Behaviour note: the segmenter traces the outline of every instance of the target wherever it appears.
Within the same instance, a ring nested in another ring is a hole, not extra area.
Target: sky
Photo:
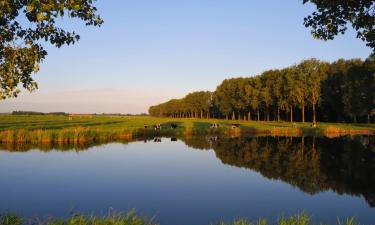
[[[32,93],[23,90],[19,98],[0,101],[0,112],[10,112],[16,110],[27,110],[47,112],[92,113],[147,113],[148,107],[174,98],[180,98],[190,92],[204,90],[213,91],[226,78],[257,75],[265,70],[285,67],[312,57],[332,62],[340,58],[366,58],[371,52],[352,30],[332,41],[326,42],[312,38],[310,30],[304,27],[302,19],[313,11],[313,5],[303,5],[301,0],[183,0],[120,0],[98,0],[95,4],[105,22],[102,27],[86,27],[82,22],[75,19],[64,18],[61,23],[64,28],[75,31],[81,35],[81,40],[73,46],[67,46],[57,49],[45,44],[48,54],[41,66],[41,71],[33,76],[39,85],[39,89]]]

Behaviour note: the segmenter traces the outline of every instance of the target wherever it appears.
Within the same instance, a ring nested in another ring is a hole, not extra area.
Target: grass
[[[75,214],[65,219],[48,219],[44,221],[37,219],[34,221],[27,221],[23,218],[14,214],[6,214],[0,217],[0,225],[22,225],[26,224],[39,225],[156,225],[153,220],[146,217],[136,215],[135,211],[130,211],[127,213],[111,213],[107,215],[102,217],[98,217],[93,215],[87,216],[79,214]]]
[[[213,133],[217,134],[238,135],[264,135],[287,136],[314,135],[323,135],[331,137],[349,134],[375,134],[375,124],[350,124],[328,123],[319,123],[317,128],[313,128],[309,127],[310,123],[296,123],[296,128],[289,122],[278,122],[232,121],[212,119],[185,119],[163,118],[150,117],[146,116],[142,117],[102,116],[77,116],[73,117],[65,116],[26,116],[0,115],[0,142],[5,143],[65,143],[69,144],[76,143],[101,142],[132,139],[136,137],[162,135],[172,135],[176,136],[194,134],[208,134]],[[144,124],[151,126],[157,124],[163,124],[164,129],[155,131],[152,127],[144,130]],[[241,124],[241,129],[231,129],[231,123],[237,123]],[[210,129],[210,123],[219,123],[220,129]],[[178,124],[178,128],[173,131],[170,127],[171,122]]]
[[[7,214],[0,216],[0,225],[22,225],[26,224],[41,225],[152,225],[156,224],[153,220],[146,217],[138,216],[134,210],[127,213],[111,213],[102,217],[92,216],[87,216],[79,214],[74,214],[68,218],[64,219],[49,219],[45,221],[36,220],[34,221],[27,221],[23,218],[14,214]],[[315,224],[311,222],[311,217],[306,213],[302,213],[286,217],[282,217],[278,219],[275,223],[270,223],[265,219],[259,219],[254,222],[244,218],[239,218],[229,222],[220,221],[217,225],[270,225],[311,225]],[[349,218],[343,221],[338,219],[337,225],[360,225],[354,218]]]
[[[301,213],[303,214],[298,214],[287,217],[282,217],[277,220],[276,223],[270,223],[265,219],[258,219],[257,221],[253,222],[247,219],[242,218],[236,219],[231,222],[228,223],[224,222],[220,222],[219,225],[269,225],[273,224],[278,225],[311,225],[315,224],[311,222],[311,217],[306,213]],[[338,219],[337,221],[337,225],[361,225],[353,217],[342,221],[342,220]],[[322,225],[326,223],[318,223]]]

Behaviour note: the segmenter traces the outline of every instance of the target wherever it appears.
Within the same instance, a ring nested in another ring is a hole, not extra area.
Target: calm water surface
[[[265,217],[273,222],[280,214],[288,215],[305,210],[311,214],[314,220],[329,222],[336,222],[337,216],[344,218],[354,215],[362,224],[375,224],[375,137],[336,138],[332,139],[307,137],[303,138],[275,138],[269,137],[245,138],[186,137],[181,140],[173,141],[169,138],[162,138],[160,142],[142,141],[125,144],[109,144],[78,150],[69,150],[49,149],[45,150],[31,149],[22,151],[4,147],[0,152],[0,212],[14,212],[27,217],[67,216],[72,212],[104,214],[109,210],[124,211],[135,208],[141,214],[155,217],[158,223],[168,225],[204,225],[241,216],[251,218]]]

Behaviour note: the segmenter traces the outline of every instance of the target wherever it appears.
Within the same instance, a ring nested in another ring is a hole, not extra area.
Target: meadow
[[[119,140],[128,140],[144,136],[153,136],[160,135],[175,136],[199,134],[247,135],[299,136],[306,135],[324,136],[333,137],[343,135],[351,135],[360,134],[371,135],[375,134],[375,124],[350,124],[328,123],[318,123],[316,128],[310,127],[311,123],[269,122],[209,119],[186,119],[159,117],[141,116],[106,116],[94,115],[80,116],[36,115],[31,116],[19,115],[0,115],[0,143],[72,143],[103,142]],[[212,123],[217,123],[220,127],[216,129],[209,128]],[[155,130],[153,126],[157,124],[161,124],[163,129]],[[239,124],[239,128],[232,129],[232,123]],[[177,124],[177,129],[171,129],[171,124]]]

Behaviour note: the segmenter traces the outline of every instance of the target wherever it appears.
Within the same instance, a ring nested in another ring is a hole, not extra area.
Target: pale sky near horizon
[[[303,5],[301,0],[235,0],[192,0],[188,1],[176,0],[143,0],[131,1],[99,0],[96,5],[105,22],[101,28],[85,27],[82,22],[64,19],[65,28],[76,30],[81,36],[81,40],[73,46],[66,46],[60,49],[47,47],[49,55],[41,66],[41,71],[33,76],[39,84],[39,89],[32,93],[24,91],[17,99],[11,99],[0,102],[0,112],[10,112],[16,110],[28,110],[48,112],[64,111],[74,113],[146,113],[149,106],[174,98],[180,98],[192,91],[205,90],[213,91],[225,78],[256,75],[267,69],[286,67],[307,58],[313,57],[331,62],[341,58],[365,58],[371,53],[371,49],[358,39],[353,31],[328,42],[313,39],[310,34],[310,30],[303,26],[303,20],[314,8],[310,5]]]

